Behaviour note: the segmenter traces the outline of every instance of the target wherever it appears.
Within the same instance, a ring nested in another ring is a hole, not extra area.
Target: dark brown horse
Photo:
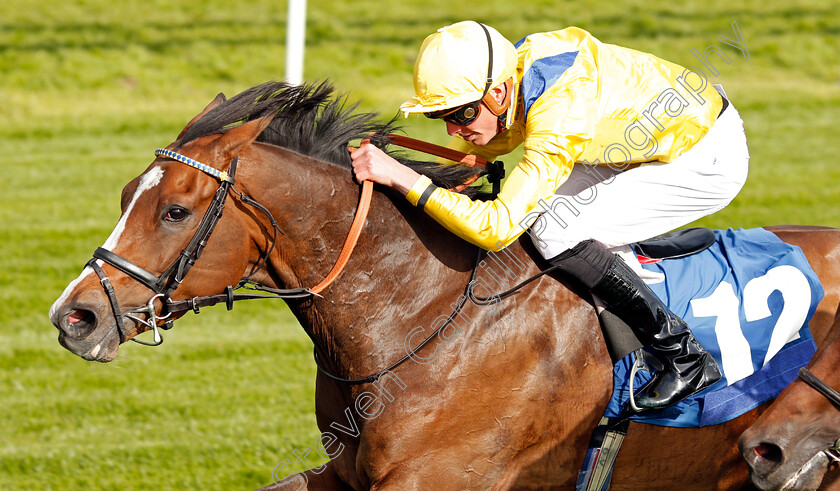
[[[593,306],[561,282],[546,275],[505,299],[482,304],[464,296],[478,252],[385,188],[376,190],[362,236],[343,273],[318,297],[295,290],[318,284],[332,268],[353,219],[360,192],[352,177],[346,145],[375,128],[366,118],[338,109],[323,86],[295,88],[269,83],[224,102],[221,96],[189,124],[169,149],[218,170],[235,173],[235,186],[222,193],[228,181],[162,155],[124,189],[121,220],[94,260],[52,306],[50,314],[63,346],[88,360],[113,361],[122,342],[164,322],[161,300],[172,306],[193,297],[216,295],[215,301],[226,301],[225,288],[245,278],[266,287],[304,294],[286,301],[313,343],[323,369],[316,379],[316,412],[323,439],[313,451],[332,458],[326,466],[284,479],[271,489],[573,489],[591,432],[603,414],[612,386],[612,365]],[[731,422],[701,429],[678,429],[632,424],[615,469],[612,489],[734,489],[747,483],[747,471],[735,442],[760,412],[755,410]],[[792,227],[773,229],[784,240],[802,247],[827,291],[810,325],[818,344],[826,337],[840,298],[840,279],[835,259],[840,255],[840,230]],[[478,296],[487,296],[539,271],[527,238],[479,265],[473,285]],[[213,207],[221,217],[208,234],[205,212]],[[363,384],[338,381],[324,373],[345,378],[377,377]],[[210,204],[221,192],[224,210]]]
[[[840,389],[840,315],[835,321],[835,326],[806,371],[782,392],[770,407],[740,438],[739,445],[750,468],[753,483],[761,489],[813,490],[822,484],[825,489],[840,489],[840,473],[835,472],[840,458],[840,396],[835,389]]]

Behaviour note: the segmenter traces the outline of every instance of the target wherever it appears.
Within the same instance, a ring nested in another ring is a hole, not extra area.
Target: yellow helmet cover
[[[492,45],[492,82],[490,86],[494,87],[506,81],[515,74],[517,63],[517,53],[512,43],[490,26],[484,26],[474,21],[463,21],[440,29],[426,38],[421,47],[414,68],[414,85],[416,96],[403,103],[400,108],[406,116],[412,113],[436,111],[455,107],[481,99],[484,94],[488,72],[490,47],[484,28],[489,34]]]

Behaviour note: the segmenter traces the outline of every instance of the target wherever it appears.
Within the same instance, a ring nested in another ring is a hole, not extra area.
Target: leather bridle
[[[169,330],[174,326],[171,315],[190,310],[199,313],[199,309],[225,302],[228,310],[232,310],[235,301],[254,299],[301,299],[319,295],[343,270],[358,240],[370,207],[373,185],[371,181],[363,181],[359,206],[339,257],[328,275],[316,286],[309,288],[275,289],[251,281],[252,277],[265,265],[276,244],[278,233],[284,235],[270,211],[260,203],[233,188],[239,157],[234,157],[227,173],[170,150],[157,148],[154,155],[178,161],[211,175],[219,181],[219,186],[193,237],[170,267],[158,276],[103,247],[97,248],[87,266],[95,270],[108,297],[121,342],[127,339],[123,317],[127,317],[147,327],[154,332],[154,343],[130,338],[137,343],[152,346],[158,346],[164,341],[159,329]],[[273,230],[271,243],[256,267],[235,286],[227,286],[224,293],[174,301],[171,297],[200,256],[223,213],[226,200],[231,192],[236,194],[242,202],[259,210],[270,222]],[[503,162],[489,162],[480,157],[399,135],[385,135],[391,143],[484,169],[480,175],[486,175],[493,186],[493,195],[497,194],[504,174]],[[405,362],[430,343],[433,338],[446,327],[463,307],[468,297],[478,305],[488,304],[497,296],[477,297],[472,291],[477,265],[481,262],[482,250],[479,254],[464,296],[448,320],[405,356],[385,369],[369,376],[355,379],[342,378],[329,373],[321,364],[315,350],[315,360],[319,370],[333,380],[353,384],[375,382],[381,375]],[[120,308],[113,286],[97,261],[107,263],[155,292],[146,305],[124,312]],[[549,271],[543,271],[498,296],[505,297]],[[478,174],[465,183],[450,190],[457,192],[478,179]],[[265,292],[261,294],[233,293],[240,288]],[[162,304],[161,315],[157,314],[155,303],[159,298]],[[365,138],[361,144],[370,143]]]
[[[154,331],[154,342],[131,339],[141,344],[155,346],[164,342],[159,329],[169,329],[174,325],[170,315],[189,310],[197,312],[200,307],[210,306],[224,301],[230,311],[234,301],[257,298],[305,298],[318,293],[312,289],[303,288],[285,289],[273,289],[251,282],[250,278],[265,265],[276,244],[278,234],[284,234],[269,210],[258,202],[234,189],[234,180],[239,158],[231,160],[228,173],[218,170],[170,150],[157,149],[155,155],[178,161],[200,170],[216,178],[219,184],[213,199],[190,241],[177,258],[164,272],[157,276],[127,259],[101,247],[96,249],[91,260],[86,264],[97,274],[109,300],[121,342],[127,339],[124,318],[128,317]],[[198,297],[174,302],[171,297],[200,256],[223,213],[226,200],[231,192],[239,196],[242,202],[255,208],[268,217],[273,230],[271,243],[256,267],[235,286],[228,286],[223,294]],[[140,283],[155,293],[144,306],[124,312],[120,308],[113,286],[97,261],[107,263]],[[234,294],[233,290],[241,287],[267,292],[270,295],[256,294]],[[155,305],[157,298],[162,302],[161,312],[167,314],[158,316]],[[145,314],[144,319],[137,314]]]

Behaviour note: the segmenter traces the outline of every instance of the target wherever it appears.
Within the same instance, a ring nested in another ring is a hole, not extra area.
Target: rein
[[[317,345],[313,352],[314,360],[319,371],[327,377],[335,381],[353,385],[376,382],[380,377],[411,359],[449,325],[460,312],[464,306],[468,298],[478,305],[487,305],[497,298],[504,298],[511,294],[525,285],[556,268],[552,267],[537,274],[501,294],[484,297],[476,297],[472,290],[478,266],[482,259],[483,251],[478,248],[478,254],[468,283],[462,296],[445,323],[440,326],[427,337],[416,347],[412,349],[404,356],[384,369],[365,377],[357,378],[346,378],[334,375],[323,366],[318,356]],[[463,183],[449,190],[455,192],[459,192],[474,182],[482,175],[486,174],[493,186],[493,196],[498,194],[501,180],[505,173],[503,162],[499,161],[491,162],[477,155],[469,154],[445,147],[400,135],[390,133],[385,135],[389,142],[396,145],[455,161],[469,166],[482,168],[486,171],[473,176]],[[363,139],[361,145],[369,143],[369,139]]]
[[[474,175],[461,184],[448,190],[455,192],[459,192],[465,189],[483,175],[486,175],[493,186],[492,195],[497,195],[500,190],[500,183],[505,175],[504,164],[500,161],[490,162],[482,157],[462,152],[446,147],[400,135],[390,133],[385,136],[390,143],[400,146],[464,164],[470,167],[477,167],[485,170],[484,172]]]

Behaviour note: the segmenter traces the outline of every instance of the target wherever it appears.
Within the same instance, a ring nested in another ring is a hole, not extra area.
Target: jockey
[[[701,346],[682,319],[672,312],[622,259],[608,250],[662,234],[722,209],[737,195],[747,178],[749,157],[742,119],[720,89],[711,86],[702,74],[638,51],[604,43],[580,28],[528,35],[514,46],[493,28],[467,20],[439,29],[423,41],[414,69],[415,96],[400,106],[406,116],[414,112],[445,121],[447,132],[454,137],[450,147],[491,160],[524,144],[524,154],[493,201],[478,201],[439,187],[370,144],[362,146],[351,154],[356,178],[392,187],[456,235],[483,248],[498,252],[527,230],[539,252],[564,274],[580,283],[631,327],[639,339],[664,367],[634,397],[638,409],[665,408],[708,387],[720,379],[720,369],[710,354]]]

